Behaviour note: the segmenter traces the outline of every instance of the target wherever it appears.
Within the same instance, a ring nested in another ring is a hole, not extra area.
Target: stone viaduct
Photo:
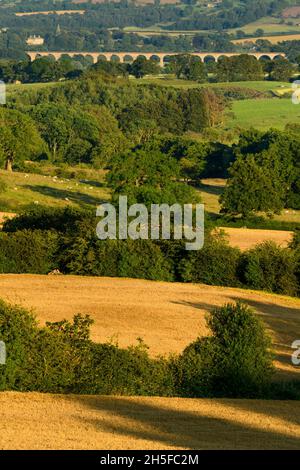
[[[93,63],[95,63],[99,60],[116,60],[116,61],[129,63],[139,57],[143,57],[147,59],[151,59],[156,61],[161,65],[165,64],[171,56],[177,55],[180,53],[166,52],[162,53],[158,52],[153,53],[149,52],[48,52],[26,51],[27,55],[33,60],[40,57],[52,57],[58,60],[63,56],[75,57],[76,56],[88,57],[92,59]],[[194,52],[189,54],[197,57],[202,61],[207,61],[211,60],[216,61],[221,57],[232,57],[242,55],[239,53],[226,53],[212,52],[206,53]],[[285,57],[285,53],[266,53],[252,52],[247,54],[257,58],[258,60],[262,58],[273,60],[275,58]]]

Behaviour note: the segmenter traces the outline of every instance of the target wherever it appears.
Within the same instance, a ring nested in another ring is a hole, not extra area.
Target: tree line
[[[38,58],[33,61],[26,60],[20,61],[4,60],[0,61],[0,79],[6,83],[19,81],[23,83],[41,83],[68,80],[80,77],[87,71],[94,71],[116,77],[124,77],[133,76],[137,78],[142,78],[147,75],[174,74],[177,78],[195,81],[202,83],[208,83],[267,80],[280,81],[290,81],[299,71],[299,65],[291,63],[288,59],[281,57],[271,60],[258,60],[253,56],[246,54],[230,57],[220,57],[217,62],[208,57],[207,62],[202,62],[199,57],[187,54],[170,55],[164,67],[160,67],[155,56],[148,60],[142,55],[131,62],[121,63],[116,59],[108,62],[100,57],[95,65],[90,57],[86,57],[79,55],[72,58],[65,54],[57,61],[51,56]]]
[[[265,242],[244,252],[230,246],[224,234],[215,228],[211,220],[206,216],[204,248],[197,251],[185,251],[185,240],[153,240],[147,239],[129,240],[99,240],[96,235],[97,220],[94,211],[68,208],[59,209],[35,207],[26,209],[16,217],[5,222],[0,237],[0,273],[20,273],[47,274],[57,268],[62,274],[135,278],[174,282],[190,282],[229,287],[237,287],[260,290],[293,296],[300,296],[300,253],[299,234],[296,234],[289,247],[283,249],[272,242]],[[162,202],[156,195],[154,199],[151,191],[138,194],[137,201],[141,200],[146,204]],[[128,197],[133,203],[135,194],[131,192]]]

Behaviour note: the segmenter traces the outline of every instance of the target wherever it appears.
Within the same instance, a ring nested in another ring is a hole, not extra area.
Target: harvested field
[[[229,244],[234,247],[237,247],[244,251],[254,247],[256,245],[262,243],[266,241],[272,241],[282,247],[287,247],[292,240],[293,236],[293,232],[286,231],[272,230],[249,229],[245,228],[231,228],[227,227],[225,228],[221,227],[220,229],[228,236]]]
[[[141,280],[74,276],[10,275],[0,275],[0,298],[34,309],[42,325],[47,321],[58,321],[64,318],[71,319],[75,313],[90,314],[95,321],[92,330],[92,338],[98,342],[104,342],[112,338],[117,339],[120,346],[135,344],[138,337],[142,337],[150,349],[150,355],[167,354],[173,352],[178,353],[199,335],[207,335],[205,316],[212,308],[240,299],[244,301],[256,310],[265,323],[272,335],[277,356],[275,364],[282,379],[290,380],[299,377],[300,369],[291,365],[292,342],[300,337],[300,300],[281,296],[247,290],[190,284],[157,282]]]
[[[289,41],[300,40],[300,34],[282,34],[280,35],[272,35],[256,37],[238,39],[236,40],[232,40],[232,43],[237,44],[241,44],[254,43],[258,40],[266,40],[274,44],[285,41]]]
[[[32,393],[1,392],[0,397],[0,449],[167,449],[300,449],[300,402],[291,402],[252,400],[220,400],[198,399],[84,396],[66,395],[52,395]]]
[[[5,220],[5,219],[9,218],[13,218],[16,214],[15,213],[7,212],[0,212],[0,226],[2,225]]]

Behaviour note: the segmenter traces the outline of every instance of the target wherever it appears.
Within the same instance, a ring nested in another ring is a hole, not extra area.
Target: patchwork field
[[[274,34],[286,33],[290,33],[290,34],[299,32],[300,28],[297,26],[298,20],[293,21],[292,19],[289,19],[288,22],[292,22],[294,24],[286,24],[288,23],[281,24],[281,18],[276,18],[271,16],[269,17],[265,17],[261,18],[254,22],[248,24],[240,28],[232,29],[228,30],[228,32],[235,32],[238,30],[243,30],[247,34],[254,34],[257,29],[263,29],[265,33]]]
[[[234,40],[232,40],[232,43],[237,44],[242,44],[246,43],[255,42],[258,40],[266,40],[272,43],[272,44],[276,44],[283,41],[289,41],[300,40],[300,33],[296,34],[290,34],[272,35],[268,36],[268,35],[257,37],[246,38]]]
[[[90,314],[95,321],[92,330],[92,338],[99,343],[112,339],[124,347],[136,343],[137,338],[143,338],[148,346],[151,355],[178,353],[198,336],[207,335],[205,316],[213,307],[241,299],[254,308],[266,324],[273,338],[277,356],[276,366],[282,379],[292,379],[299,376],[300,370],[291,365],[292,342],[300,337],[300,300],[276,295],[239,289],[200,285],[158,282],[140,280],[71,276],[13,275],[0,275],[0,298],[22,305],[35,311],[42,325],[47,321],[58,321],[64,318],[71,319],[75,313]]]
[[[0,449],[124,449],[274,449],[299,449],[300,441],[300,402],[246,400],[225,400],[158,398],[52,395],[33,393],[2,393],[0,395]]]

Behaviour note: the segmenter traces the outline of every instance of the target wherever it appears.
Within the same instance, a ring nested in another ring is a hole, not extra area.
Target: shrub
[[[6,192],[7,190],[7,186],[6,182],[2,179],[0,179],[0,194]]]
[[[81,210],[70,207],[58,208],[38,206],[30,206],[23,212],[19,214],[14,218],[8,219],[3,223],[3,232],[14,232],[24,230],[54,230],[60,232],[64,232],[74,225],[74,223],[84,217],[87,214]]]
[[[124,277],[171,281],[173,278],[171,271],[171,264],[163,254],[159,246],[150,240],[97,240],[95,233],[95,226],[87,221],[82,221],[78,226],[78,232],[75,237],[73,233],[65,237],[63,244],[63,250],[60,257],[62,270],[74,274],[101,276]]]
[[[241,259],[240,268],[240,274],[242,282],[250,288],[264,290],[295,296],[297,292],[296,265],[292,250],[278,247],[274,242],[264,242],[244,254]]]
[[[57,248],[58,237],[56,233],[50,231],[28,230],[24,230],[13,233],[0,233],[0,273],[31,273],[46,274],[56,267],[54,259]]]
[[[212,333],[211,337],[198,339],[186,348],[176,364],[176,371],[178,388],[187,396],[202,396],[251,397],[262,396],[266,393],[273,372],[272,355],[269,350],[271,342],[265,332],[263,325],[250,308],[240,303],[236,304],[228,304],[220,308],[214,309],[208,320],[208,325]]]
[[[206,244],[202,250],[190,252],[187,256],[180,264],[179,268],[183,281],[188,282],[198,282],[211,285],[230,286],[235,286],[239,284],[239,281],[237,275],[237,271],[240,253],[239,249],[231,247],[225,242],[221,240],[213,239]]]
[[[7,364],[0,367],[0,390],[35,391],[53,393],[90,393],[133,395],[172,395],[174,391],[173,377],[167,359],[161,358],[153,359],[149,357],[146,346],[141,340],[137,346],[123,349],[113,344],[95,344],[90,339],[90,327],[93,322],[88,316],[76,315],[72,323],[66,320],[54,323],[47,323],[45,328],[39,328],[33,316],[25,310],[15,306],[11,306],[1,301],[0,306],[0,340],[5,342],[7,350]]]
[[[24,383],[28,380],[27,372],[30,368],[30,360],[36,339],[37,329],[37,324],[33,316],[26,310],[17,306],[11,306],[0,299],[0,340],[4,342],[6,346],[6,365],[0,365],[0,390],[17,390],[21,391],[25,389]]]
[[[89,367],[85,368],[85,373],[80,374],[74,391],[77,393],[85,393],[113,395],[150,395],[171,396],[174,392],[173,377],[167,360],[163,358],[151,359],[148,355],[147,348],[141,340],[137,346],[132,346],[126,349],[122,349],[113,344],[93,344],[89,354],[90,360]]]
[[[72,323],[66,320],[52,323],[47,322],[45,327],[40,329],[36,337],[33,357],[32,361],[29,388],[34,390],[51,393],[68,392],[74,391],[76,382],[82,373],[86,370],[89,358],[89,352],[91,348],[90,333],[90,327],[93,322],[88,316],[78,314],[74,316]],[[92,370],[88,370],[90,375]]]

